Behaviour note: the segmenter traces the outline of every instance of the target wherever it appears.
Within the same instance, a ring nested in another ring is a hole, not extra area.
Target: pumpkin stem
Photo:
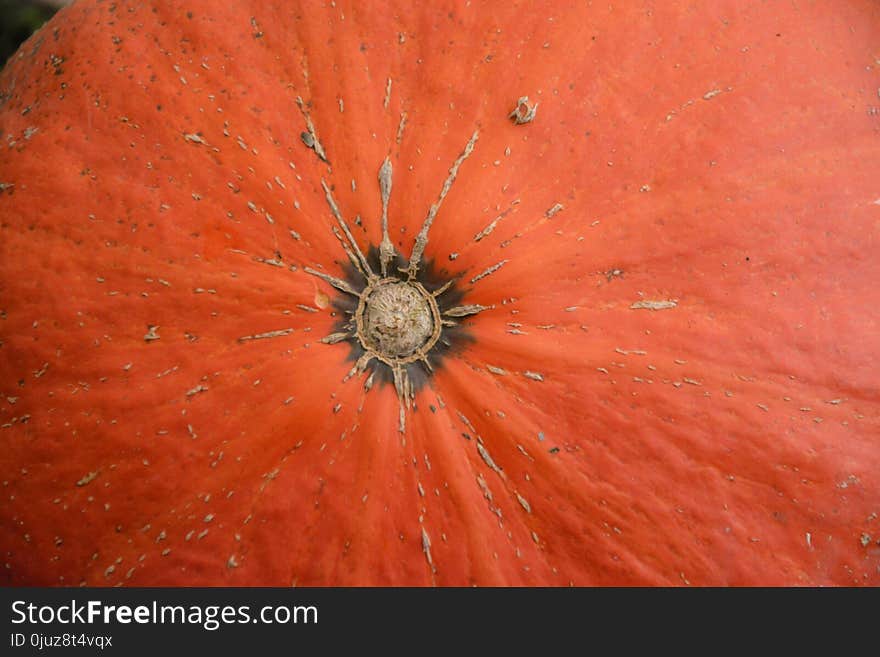
[[[391,195],[393,170],[390,157],[386,156],[378,171],[381,207],[382,239],[377,249],[371,248],[368,259],[361,250],[341,212],[328,183],[321,179],[326,201],[338,225],[331,227],[354,268],[346,281],[310,267],[304,267],[304,272],[320,278],[340,291],[358,298],[358,304],[349,320],[337,326],[337,331],[320,340],[327,345],[347,341],[356,345],[357,361],[342,381],[366,371],[376,360],[364,385],[366,392],[373,386],[376,369],[385,367],[391,375],[399,403],[399,432],[405,433],[406,414],[415,396],[414,375],[419,382],[418,363],[429,376],[435,371],[429,357],[434,348],[451,347],[451,342],[443,334],[444,328],[458,326],[458,319],[479,313],[493,307],[476,304],[451,306],[461,297],[449,294],[445,305],[439,298],[454,285],[455,280],[448,280],[438,287],[427,282],[430,278],[422,261],[430,229],[465,160],[472,154],[480,132],[476,129],[450,168],[436,202],[432,204],[416,240],[407,267],[392,265],[401,262],[388,233],[388,207]],[[505,260],[475,277],[474,282],[503,266]],[[357,273],[366,283],[361,291]],[[401,130],[405,119],[404,114],[401,118]]]

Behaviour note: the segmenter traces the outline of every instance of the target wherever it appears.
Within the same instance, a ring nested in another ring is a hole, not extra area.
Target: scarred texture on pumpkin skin
[[[591,7],[581,3],[496,3],[489,12],[464,3],[319,6],[264,2],[110,3],[82,1],[62,11],[13,57],[0,75],[0,492],[0,581],[10,585],[327,585],[880,584],[880,395],[876,374],[880,348],[878,228],[878,6],[872,2],[818,2],[808,5],[720,2],[707,9],[680,2]],[[458,275],[464,304],[493,308],[465,321],[473,341],[450,357],[417,395],[403,435],[394,388],[343,380],[350,367],[346,345],[322,343],[342,318],[328,298],[337,291],[305,267],[342,279],[347,264],[322,183],[328,184],[359,248],[383,244],[381,168],[387,157],[394,170],[386,220],[393,249],[407,256],[456,159],[477,129],[480,137],[437,213],[424,254]],[[526,95],[540,110],[519,126],[508,114]]]
[[[405,357],[428,345],[435,323],[435,315],[428,302],[428,294],[419,291],[408,283],[391,280],[372,291],[364,301],[364,318],[365,340],[368,346],[391,357]]]

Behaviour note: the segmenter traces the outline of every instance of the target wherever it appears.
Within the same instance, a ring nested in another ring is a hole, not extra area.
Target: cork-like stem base
[[[391,277],[381,279],[369,285],[362,293],[356,316],[356,335],[365,351],[373,353],[375,357],[392,366],[424,359],[439,337],[442,322],[436,300],[420,283]]]

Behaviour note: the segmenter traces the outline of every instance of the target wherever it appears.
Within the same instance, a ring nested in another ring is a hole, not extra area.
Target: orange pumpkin
[[[880,55],[876,41],[880,12],[876,2],[714,3],[412,3],[110,2],[83,0],[64,10],[21,48],[0,74],[0,378],[1,580],[10,585],[379,585],[880,584],[880,326],[875,288],[880,276]]]

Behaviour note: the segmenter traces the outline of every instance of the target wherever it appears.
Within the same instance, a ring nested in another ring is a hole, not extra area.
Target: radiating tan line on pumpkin
[[[642,300],[632,303],[629,309],[635,309],[662,310],[674,308],[677,306],[677,301],[673,300]]]
[[[368,281],[376,279],[376,275],[372,270],[366,258],[360,249],[341,213],[334,198],[331,189],[323,178],[321,183],[325,193],[325,197],[328,204],[333,215],[339,224],[356,256],[359,266],[360,271]]]
[[[346,375],[343,379],[343,383],[347,381],[357,374],[364,372],[372,360],[377,357],[375,353],[369,351],[360,357],[356,363]]]
[[[531,506],[527,500],[520,494],[516,491],[515,495],[518,501],[523,508],[527,513],[531,514],[532,511]]]
[[[290,334],[294,331],[294,328],[287,328],[251,335],[242,336],[238,338],[238,342],[242,342],[286,336]]]
[[[406,272],[411,281],[416,277],[421,259],[428,241],[428,234],[432,224],[444,200],[456,178],[461,165],[473,152],[480,130],[475,130],[460,156],[454,162],[444,183],[437,201],[430,208],[428,214],[415,242],[408,267]]]
[[[510,246],[513,240],[527,237],[535,231],[551,222],[555,216],[565,208],[564,204],[558,202],[549,208],[536,220],[528,224],[523,224],[517,232],[509,238],[500,243],[500,248],[506,248]],[[474,236],[473,244],[476,244],[493,232],[497,226],[496,222],[500,222],[513,208],[513,206],[520,204],[522,200],[518,198],[511,202],[511,208],[502,213],[482,231]],[[461,254],[455,253],[456,257]],[[594,225],[599,222],[593,222]]]
[[[482,443],[478,440],[476,444],[477,450],[479,454],[488,467],[493,470],[498,474],[502,474],[502,471],[492,458],[488,451]]]
[[[329,163],[322,145],[318,138],[315,128],[305,104],[301,97],[297,96],[296,101],[306,122],[307,132],[302,132],[301,137],[302,141],[308,148],[312,149],[323,162]]]
[[[469,305],[457,306],[443,312],[443,315],[450,317],[463,317],[480,313],[481,312],[493,308],[493,306],[485,306],[478,304],[473,304]]]
[[[345,237],[337,226],[332,226],[332,230],[335,236],[338,240],[345,253],[355,270],[359,272],[364,279],[368,279],[366,272],[362,268],[361,263],[356,256],[349,245]]]
[[[498,270],[510,261],[506,259],[498,263],[489,267],[485,270],[479,274],[475,275],[470,281],[471,284],[475,283],[484,278],[490,275]]]
[[[431,293],[435,298],[439,297],[445,292],[454,284],[455,280],[450,280],[445,283],[439,288]]]
[[[497,227],[501,220],[510,214],[514,210],[515,206],[521,203],[521,199],[518,198],[511,202],[509,207],[500,213],[483,229],[475,235],[473,240],[475,243],[480,241],[490,235]]]
[[[351,285],[344,280],[337,278],[316,270],[310,267],[304,267],[304,271],[309,274],[320,278],[339,290],[360,298],[360,293],[355,290]]]
[[[406,411],[410,406],[413,396],[413,388],[406,369],[400,365],[396,365],[393,369],[394,386],[398,397],[399,407],[399,433],[405,433],[405,427]]]
[[[364,383],[364,391],[369,392],[373,385],[375,377],[375,371],[372,371]]]
[[[325,344],[335,344],[342,341],[347,340],[355,336],[353,333],[343,332],[335,332],[320,339],[320,341]]]
[[[382,208],[382,214],[381,219],[383,236],[379,247],[381,270],[383,277],[387,276],[387,268],[394,255],[394,248],[389,236],[388,227],[388,207],[392,186],[392,175],[393,171],[390,159],[386,157],[378,173]]]

